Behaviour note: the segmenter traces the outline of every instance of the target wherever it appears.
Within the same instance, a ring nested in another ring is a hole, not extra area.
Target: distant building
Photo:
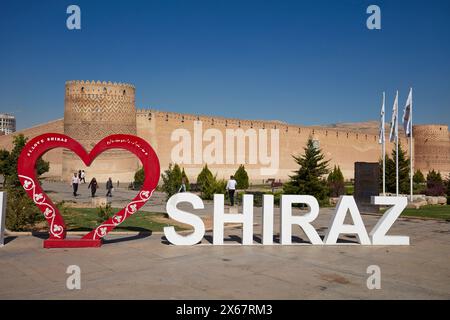
[[[4,113],[0,113],[0,132],[6,135],[13,133],[16,131],[16,120],[14,116],[10,114]]]

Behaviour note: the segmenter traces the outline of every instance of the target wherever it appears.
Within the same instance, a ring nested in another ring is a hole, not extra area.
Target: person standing
[[[80,181],[76,172],[75,172],[72,178],[72,184],[73,192],[73,196],[76,197],[77,195],[78,186]]]
[[[112,197],[113,183],[111,177],[110,177],[107,182],[106,185],[107,192],[106,196],[108,197]]]
[[[230,176],[230,178],[227,183],[226,188],[227,192],[228,190],[229,199],[230,197],[230,202],[231,206],[234,206],[234,196],[236,188],[237,182],[234,178],[234,176]]]
[[[186,192],[186,180],[183,176],[182,181],[180,188],[179,187],[178,193],[182,192]]]
[[[91,189],[91,194],[92,198],[95,197],[96,192],[98,187],[98,184],[95,177],[93,177],[90,182],[88,186],[88,189]]]
[[[85,184],[86,183],[85,178],[85,172],[83,169],[81,172],[81,176],[80,183],[81,181]]]

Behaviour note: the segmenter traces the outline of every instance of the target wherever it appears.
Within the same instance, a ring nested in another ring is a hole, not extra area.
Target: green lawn
[[[428,205],[424,206],[419,209],[405,209],[402,214],[402,216],[421,217],[448,220],[450,219],[450,205]]]
[[[122,231],[144,231],[146,230],[155,232],[162,231],[165,226],[172,225],[174,226],[176,230],[186,230],[185,228],[178,226],[173,220],[169,221],[168,219],[166,223],[160,221],[164,218],[164,214],[144,211],[138,211],[137,213],[130,217],[113,230]],[[97,220],[97,208],[75,208],[69,207],[64,210],[60,210],[66,224],[68,231],[89,231],[100,224]],[[118,212],[120,208],[113,208],[114,213]]]

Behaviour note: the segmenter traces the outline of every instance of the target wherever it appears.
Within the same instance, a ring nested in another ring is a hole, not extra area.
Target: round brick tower
[[[428,171],[433,169],[442,173],[444,179],[449,172],[450,154],[450,135],[447,125],[415,125],[413,128],[415,164],[415,169],[420,169],[425,175]]]
[[[100,139],[112,134],[129,134],[136,135],[135,87],[129,84],[94,81],[66,81],[65,91],[64,133],[80,142],[88,152]],[[62,168],[63,180],[69,180],[75,171],[85,170],[87,181],[94,177],[100,182],[105,182],[110,176],[115,184],[118,181],[125,183],[133,181],[134,174],[139,165],[139,160],[128,151],[116,149],[107,151],[98,156],[90,166],[86,167],[78,157],[68,150],[63,150],[63,163]]]

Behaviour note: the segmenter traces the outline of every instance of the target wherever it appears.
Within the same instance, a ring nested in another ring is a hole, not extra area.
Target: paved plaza
[[[261,208],[255,208],[255,233],[253,246],[240,246],[241,229],[234,227],[225,229],[225,246],[211,246],[212,236],[209,231],[200,245],[188,247],[170,245],[161,233],[144,233],[133,235],[108,235],[102,248],[74,249],[42,249],[42,239],[35,236],[8,236],[6,245],[0,249],[0,299],[335,299],[450,299],[450,223],[445,221],[402,218],[395,223],[389,234],[408,235],[411,239],[411,246],[366,246],[352,245],[356,239],[351,236],[342,236],[340,246],[312,246],[303,242],[307,239],[300,228],[294,226],[293,241],[299,245],[284,246],[278,245],[279,225],[279,209],[275,208],[275,246],[260,246],[261,218]],[[81,269],[81,290],[68,290],[66,286],[68,265],[78,265]],[[381,270],[381,289],[368,290],[366,283],[369,276],[366,272],[369,265],[378,265]],[[314,224],[321,237],[326,232],[333,208],[323,208]],[[163,195],[159,194],[151,206],[153,211],[164,210]],[[372,228],[379,217],[372,215],[362,215],[368,229]],[[204,210],[199,211],[200,216],[212,215],[212,203],[207,203]]]

